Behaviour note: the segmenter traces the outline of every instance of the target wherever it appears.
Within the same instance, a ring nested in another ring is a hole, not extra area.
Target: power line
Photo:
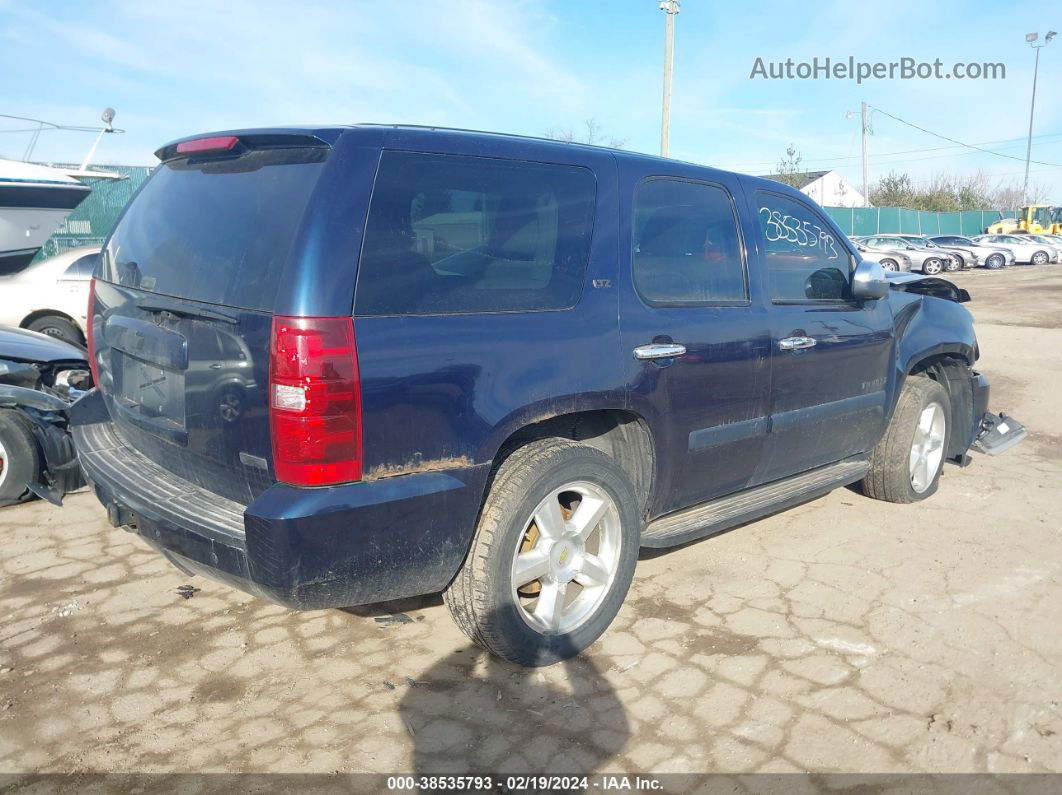
[[[979,146],[965,143],[927,129],[875,107],[873,110],[908,126],[930,135],[963,147],[976,150],[985,153],[1004,158],[1026,162],[1026,158],[1022,158],[1006,154],[983,148]],[[1062,167],[1062,164],[1031,160],[1027,162],[1030,162],[1053,167]]]
[[[875,155],[875,159],[897,155],[927,153],[965,147],[969,145],[959,143],[955,145],[886,152]],[[819,164],[839,161],[858,160],[861,155],[848,155],[831,157],[811,158],[809,162]],[[1003,139],[981,142],[973,146],[978,147],[983,145],[1017,143],[1013,145],[1024,145],[1025,139],[1021,138]],[[743,161],[727,161],[734,165],[745,166],[768,165],[776,164],[777,160],[745,160]],[[1062,137],[1062,133],[1049,133],[1033,137],[1038,140],[1048,138]]]

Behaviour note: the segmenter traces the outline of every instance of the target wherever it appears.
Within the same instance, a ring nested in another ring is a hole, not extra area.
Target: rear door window
[[[591,171],[582,167],[474,157],[388,151],[383,153],[371,200],[358,273],[355,312],[360,315],[434,314],[567,309],[580,298],[589,253],[596,195],[596,179]]]
[[[720,186],[658,178],[639,184],[635,196],[633,276],[638,293],[650,304],[672,304],[683,305],[745,302],[748,297],[741,243],[733,201],[728,193]]]
[[[181,159],[161,164],[131,202],[113,233],[102,258],[102,279],[154,293],[254,310],[272,311],[279,279],[311,193],[319,177],[327,150],[314,148],[256,149],[235,158]]]

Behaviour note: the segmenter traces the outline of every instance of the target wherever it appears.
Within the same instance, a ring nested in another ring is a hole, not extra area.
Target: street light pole
[[[662,109],[661,144],[661,156],[667,157],[669,152],[669,139],[671,91],[673,64],[674,17],[679,12],[680,0],[661,0],[659,8],[664,11],[666,16],[665,27],[665,41]]]
[[[1027,151],[1022,199],[1023,206],[1028,206],[1028,187],[1031,156],[1031,146],[1035,105],[1038,71],[1039,51],[1050,42],[1057,34],[1053,31],[1048,31],[1042,44],[1036,44],[1039,37],[1038,33],[1030,33],[1026,35],[1026,40],[1032,48],[1036,51],[1034,67],[1034,76],[1030,109],[1030,117],[1027,144]]]

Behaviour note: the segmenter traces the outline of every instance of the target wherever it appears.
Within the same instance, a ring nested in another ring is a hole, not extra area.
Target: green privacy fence
[[[1005,217],[1015,217],[1014,212],[997,210],[982,210],[947,212],[922,211],[892,207],[858,207],[854,208],[826,207],[827,212],[847,235],[899,234],[954,234],[968,236],[983,233],[987,226]]]
[[[100,166],[97,170],[121,174],[123,178],[115,180],[86,180],[92,187],[91,193],[68,217],[64,223],[45,244],[37,255],[37,259],[55,255],[67,249],[79,246],[101,244],[111,230],[123,208],[151,171],[150,167],[136,166]],[[67,168],[77,168],[77,164],[47,164]]]

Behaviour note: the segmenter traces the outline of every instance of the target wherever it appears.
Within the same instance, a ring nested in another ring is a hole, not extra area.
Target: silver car
[[[935,242],[927,235],[905,235],[900,236],[914,245],[929,248],[938,248],[947,253],[953,260],[954,266],[945,269],[951,271],[976,267],[979,263],[979,257],[974,253],[968,250],[940,244]]]
[[[1045,244],[1053,248],[1062,256],[1062,237],[1048,234],[1028,234],[1023,236]],[[1057,260],[1052,259],[1051,262],[1056,262]]]
[[[912,259],[905,252],[882,249],[872,250],[857,240],[850,238],[864,259],[878,262],[885,271],[902,272],[910,272],[912,268]]]
[[[916,246],[899,235],[873,235],[857,238],[857,241],[876,252],[884,250],[900,250],[912,259],[912,270],[917,270],[927,275],[936,275],[948,269],[958,269],[957,261],[946,252],[938,248],[927,248],[923,246]]]
[[[974,237],[975,241],[981,244],[1006,246],[1014,251],[1018,262],[1036,265],[1046,264],[1050,262],[1058,262],[1059,252],[1054,246],[1046,244],[1034,239],[1032,235],[1024,234],[1007,235],[1003,234],[995,235],[990,234]]]
[[[991,270],[999,269],[1014,264],[1016,260],[1016,256],[1012,249],[1001,246],[980,244],[967,237],[958,235],[936,235],[927,237],[928,241],[939,246],[946,247],[949,251],[956,252],[968,251],[975,257],[974,263],[978,262],[984,267]]]

